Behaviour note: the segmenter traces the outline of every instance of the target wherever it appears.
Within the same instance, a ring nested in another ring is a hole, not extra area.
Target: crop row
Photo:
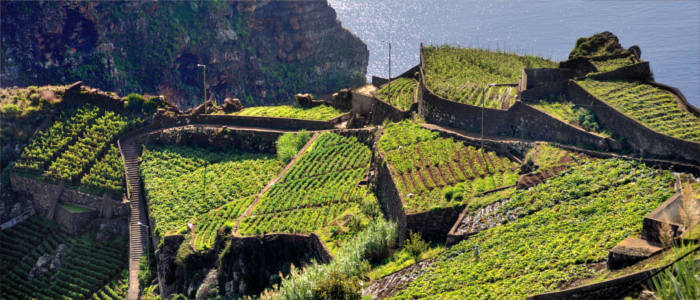
[[[326,205],[318,207],[297,209],[269,214],[256,215],[244,218],[241,223],[239,233],[243,235],[253,235],[273,233],[310,233],[330,222],[343,213],[352,204],[346,203],[338,204]]]
[[[270,190],[265,193],[253,211],[254,216],[245,218],[242,223],[240,233],[246,234],[276,232],[287,230],[294,232],[310,232],[319,228],[327,223],[326,216],[330,215],[332,219],[367,196],[367,187],[357,185],[365,176],[369,168],[371,153],[368,147],[359,142],[355,137],[344,137],[334,133],[324,133],[316,139],[310,147],[277,183]],[[299,224],[287,224],[290,218],[298,218]],[[319,214],[324,219],[319,221]]]
[[[248,206],[254,201],[256,196],[252,195],[239,199],[234,200],[219,208],[201,216],[195,223],[196,224],[194,244],[196,251],[211,249],[213,247],[218,230],[224,225],[231,226],[235,223],[236,219],[241,216]]]
[[[75,144],[70,145],[61,154],[50,166],[44,175],[56,180],[68,183],[78,183],[79,177],[87,167],[96,162],[98,156],[105,147],[108,147],[108,143],[114,140],[119,133],[126,128],[129,123],[127,119],[112,112],[108,111],[83,133],[81,137],[76,140]]]
[[[414,102],[416,93],[417,83],[414,79],[402,78],[398,78],[381,88],[377,93],[377,97],[400,109],[405,111],[409,110]]]
[[[437,95],[455,102],[477,105],[482,105],[483,100],[482,89],[491,83],[517,83],[521,77],[523,69],[530,68],[557,67],[554,62],[539,57],[526,55],[522,56],[510,53],[480,49],[461,48],[445,46],[435,47],[431,46],[423,48],[423,56],[425,64],[425,82],[427,87]],[[511,87],[494,87],[489,89],[484,105],[491,108],[506,109],[514,103],[516,91]]]
[[[120,240],[101,245],[94,245],[83,237],[70,237],[60,232],[55,224],[33,218],[3,232],[1,239],[3,250],[12,249],[3,255],[3,273],[0,282],[0,288],[3,292],[3,299],[28,299],[32,298],[53,299],[68,299],[85,298],[106,284],[119,270],[124,268],[126,259],[125,243]],[[64,244],[68,246],[68,250],[57,270],[45,276],[29,280],[28,275],[38,258],[44,254],[55,255],[59,244]],[[21,242],[27,237],[31,240],[41,237],[41,242],[30,244]]]
[[[119,276],[114,279],[97,291],[93,293],[91,299],[96,300],[111,300],[126,299],[128,288],[128,270],[124,269]]]
[[[24,150],[16,164],[16,169],[23,172],[35,175],[41,175],[57,155],[66,147],[81,136],[86,128],[90,127],[98,117],[104,113],[98,108],[91,105],[86,105],[76,110],[70,110],[62,112],[52,124],[46,129],[38,133],[38,134]]]
[[[547,113],[563,121],[583,128],[588,131],[594,132],[610,139],[611,134],[599,125],[595,116],[592,111],[583,107],[579,107],[570,101],[564,98],[561,99],[546,99],[548,100],[540,99],[538,103],[529,104],[533,107],[539,110]]]
[[[150,214],[155,221],[154,228],[157,235],[161,237],[168,232],[183,228],[188,221],[207,213],[211,210],[224,205],[233,200],[255,195],[282,169],[282,162],[269,155],[238,152],[234,150],[215,152],[196,147],[174,146],[153,146],[144,151],[140,168],[149,205]]]
[[[638,121],[653,130],[677,138],[696,142],[700,142],[700,118],[681,108],[674,94],[659,88],[639,82],[617,81],[598,81],[590,79],[578,81],[583,87],[597,97],[623,113]]]
[[[612,58],[604,60],[592,60],[593,64],[598,68],[599,72],[607,72],[615,70],[624,67],[636,64],[638,62],[633,55],[617,58]]]
[[[435,265],[393,297],[397,299],[407,299],[425,297],[475,299],[506,299],[523,298],[531,294],[555,290],[562,284],[590,276],[595,272],[586,265],[603,261],[607,258],[609,249],[628,236],[638,233],[644,216],[673,194],[669,186],[674,180],[670,172],[660,172],[639,163],[619,160],[596,161],[576,168],[556,181],[547,181],[538,188],[531,190],[519,190],[508,204],[533,210],[521,219],[485,230],[450,248],[437,257]],[[616,180],[616,175],[629,176],[625,181],[609,184],[593,193],[586,192],[590,185],[602,180]],[[546,198],[551,199],[548,205],[542,206],[522,200]]]
[[[118,148],[113,145],[110,145],[105,156],[91,167],[89,172],[81,180],[81,186],[78,188],[83,191],[98,195],[105,192],[118,199],[122,196],[123,190],[124,175],[123,162]]]
[[[515,184],[518,177],[513,171],[517,168],[518,164],[505,157],[498,156],[495,152],[489,152],[470,146],[466,146],[462,143],[449,138],[442,138],[428,130],[410,121],[403,121],[387,125],[379,141],[379,146],[385,157],[404,202],[405,208],[410,211],[422,211],[435,206],[440,206],[461,204],[465,200],[489,190]],[[443,198],[443,189],[452,189],[458,185],[459,196]]]
[[[311,108],[302,108],[285,105],[280,106],[262,106],[246,108],[234,114],[244,116],[274,117],[283,118],[305,119],[310,120],[328,121],[345,113],[345,112],[328,105],[321,105]]]

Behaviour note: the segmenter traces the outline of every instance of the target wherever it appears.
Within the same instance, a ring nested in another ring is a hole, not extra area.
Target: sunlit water
[[[366,43],[370,51],[368,74],[386,77],[388,72],[388,46],[382,41],[392,41],[392,75],[396,75],[417,64],[419,60],[419,46],[421,42],[425,44],[448,44],[506,50],[543,56],[559,61],[567,58],[577,38],[608,30],[617,35],[624,47],[639,45],[642,51],[642,58],[650,62],[656,81],[678,87],[695,106],[700,106],[700,1],[581,1],[567,0],[545,1],[538,0],[518,1],[478,0],[329,0],[343,26],[349,29]]]

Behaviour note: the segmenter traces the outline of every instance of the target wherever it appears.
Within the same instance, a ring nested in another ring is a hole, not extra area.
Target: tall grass
[[[396,240],[396,225],[381,218],[378,218],[352,240],[346,243],[335,258],[328,264],[319,264],[315,262],[303,270],[295,269],[277,286],[262,295],[261,299],[308,299],[314,297],[313,293],[319,282],[327,278],[333,272],[339,272],[349,278],[359,275],[367,264],[364,260],[379,260],[388,253],[388,249],[393,247]]]
[[[669,299],[700,299],[700,266],[695,259],[695,255],[689,255],[661,273],[651,279],[651,286],[658,298],[666,300]]]

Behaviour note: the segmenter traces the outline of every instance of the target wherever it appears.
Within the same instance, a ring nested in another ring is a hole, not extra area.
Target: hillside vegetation
[[[392,299],[431,298],[460,298],[473,299],[496,298],[523,298],[534,293],[556,290],[559,285],[572,280],[589,276],[593,273],[588,264],[602,261],[607,258],[609,249],[626,237],[640,231],[642,218],[670,196],[672,192],[670,188],[673,178],[669,172],[662,172],[634,162],[611,159],[591,163],[575,168],[566,175],[543,183],[532,190],[520,191],[511,197],[510,207],[523,209],[527,216],[512,222],[483,231],[452,247],[436,257],[436,263],[423,275],[412,282]]]
[[[24,150],[15,165],[16,172],[42,180],[76,187],[85,184],[83,190],[100,196],[104,193],[108,193],[117,198],[121,198],[122,190],[123,166],[117,150],[114,144],[119,134],[139,125],[143,121],[99,108],[93,105],[87,104],[76,109],[70,109],[62,112],[49,127],[39,133]]]
[[[453,206],[468,203],[473,196],[479,196],[486,191],[515,184],[518,178],[517,171],[518,164],[505,157],[499,156],[494,152],[465,145],[452,139],[440,138],[437,133],[423,128],[418,124],[407,120],[387,125],[379,141],[379,148],[383,152],[392,171],[399,191],[405,202],[404,209],[413,212],[422,211],[435,207]]]
[[[422,52],[425,65],[425,85],[435,94],[452,101],[479,106],[484,102],[483,89],[490,83],[503,84],[516,84],[520,79],[524,68],[553,68],[558,67],[556,63],[543,58],[528,55],[522,56],[515,54],[504,52],[480,49],[449,47],[451,46],[430,46],[423,48]],[[516,87],[490,87],[486,93],[484,105],[489,108],[506,109],[515,103]]]
[[[399,78],[392,81],[391,83],[384,86],[377,92],[377,97],[398,108],[405,111],[410,109],[415,100],[416,91],[418,84],[414,79],[403,78]]]
[[[143,181],[150,214],[156,224],[152,224],[155,234],[160,237],[172,231],[187,231],[186,225],[190,219],[206,214],[211,210],[227,204],[239,206],[238,213],[240,208],[247,206],[252,196],[260,192],[269,180],[273,178],[283,167],[282,163],[272,155],[241,152],[234,150],[215,152],[196,147],[169,145],[171,146],[151,146],[144,150],[140,170]]]
[[[640,82],[616,81],[599,81],[591,79],[576,81],[588,91],[611,106],[649,128],[657,132],[677,138],[700,143],[700,118],[681,108],[675,95],[665,90]]]
[[[234,113],[234,115],[246,116],[267,117],[286,118],[303,119],[323,121],[327,121],[340,116],[346,112],[344,112],[331,106],[325,105],[321,105],[311,108],[303,108],[284,105],[280,106],[263,106],[246,108],[239,112]]]
[[[0,238],[0,247],[2,251],[0,258],[3,271],[0,275],[0,287],[3,299],[82,299],[90,297],[99,290],[107,290],[107,286],[114,286],[111,279],[118,275],[126,266],[127,260],[126,241],[119,239],[100,244],[94,243],[95,235],[93,231],[78,237],[72,237],[60,231],[56,224],[39,218],[34,217],[8,230],[2,231]],[[31,280],[28,276],[35,262],[44,254],[48,254],[49,260],[53,259],[62,244],[68,247],[59,265],[55,271],[38,276]],[[122,291],[112,289],[111,299],[122,299],[126,294]]]
[[[252,215],[242,220],[239,234],[249,235],[279,232],[311,233],[329,223],[349,209],[357,208],[362,201],[370,196],[366,186],[359,186],[360,182],[367,176],[372,151],[353,137],[345,137],[332,133],[324,133],[314,141],[312,145],[269,191],[264,194],[261,200],[255,207]]]

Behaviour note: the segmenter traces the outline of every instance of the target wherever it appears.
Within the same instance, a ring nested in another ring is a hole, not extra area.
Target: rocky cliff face
[[[123,94],[132,92],[162,94],[183,107],[189,107],[202,102],[203,74],[198,64],[206,64],[206,81],[208,98],[238,97],[247,105],[291,103],[295,92],[323,93],[363,83],[368,60],[368,51],[365,44],[341,26],[333,9],[324,1],[213,1],[193,2],[165,1],[157,2],[67,1],[63,2],[47,1],[36,2],[4,1],[0,4],[2,19],[2,51],[0,55],[2,86],[57,84],[82,80],[88,85]]]

